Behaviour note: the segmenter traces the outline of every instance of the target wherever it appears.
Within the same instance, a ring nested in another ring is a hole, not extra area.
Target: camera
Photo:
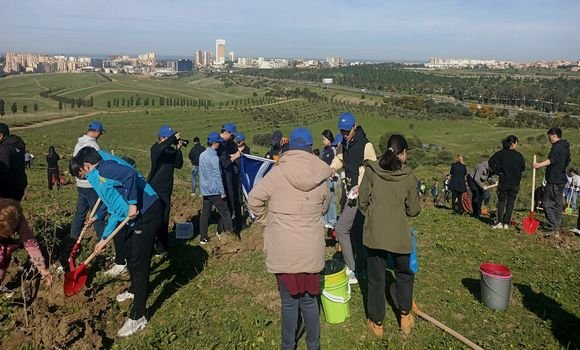
[[[181,147],[187,147],[190,141],[186,139],[180,139],[179,138],[178,143]]]

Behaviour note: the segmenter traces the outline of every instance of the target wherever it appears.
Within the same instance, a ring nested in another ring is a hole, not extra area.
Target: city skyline
[[[508,2],[476,0],[471,2],[441,1],[434,3],[423,1],[410,1],[404,2],[347,0],[310,2],[300,0],[275,4],[267,1],[238,2],[227,0],[194,4],[184,0],[106,1],[96,8],[93,2],[64,0],[57,3],[34,0],[25,3],[9,0],[3,6],[4,12],[12,14],[3,20],[3,34],[0,38],[0,52],[16,51],[25,52],[107,54],[118,53],[135,54],[141,52],[157,51],[161,56],[192,57],[198,48],[205,50],[215,45],[216,38],[227,39],[227,51],[235,51],[237,57],[298,57],[319,58],[331,56],[345,57],[350,59],[427,61],[431,57],[459,57],[525,61],[563,59],[574,60],[580,58],[580,45],[575,44],[574,33],[580,32],[580,23],[574,16],[580,9],[580,2],[568,0],[548,1],[512,1]]]

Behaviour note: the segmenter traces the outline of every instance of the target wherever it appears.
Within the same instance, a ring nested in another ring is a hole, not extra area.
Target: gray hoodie
[[[91,147],[98,151],[101,150],[99,146],[96,139],[87,135],[83,135],[82,137],[78,138],[77,144],[76,144],[73,152],[73,156],[76,156],[81,149],[85,147]],[[77,187],[84,188],[93,188],[87,180],[82,180],[77,178],[76,183]]]

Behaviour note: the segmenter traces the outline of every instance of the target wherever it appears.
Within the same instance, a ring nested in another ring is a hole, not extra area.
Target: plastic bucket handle
[[[322,291],[322,295],[331,301],[337,303],[345,304],[349,302],[351,298],[351,289],[350,284],[347,284],[347,297],[343,298],[344,297],[336,296],[331,294],[327,291],[323,289]]]

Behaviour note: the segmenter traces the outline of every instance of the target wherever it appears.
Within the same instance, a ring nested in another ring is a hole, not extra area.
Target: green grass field
[[[424,312],[438,319],[486,349],[573,349],[580,346],[578,331],[580,324],[578,237],[571,237],[563,243],[544,239],[538,235],[526,236],[515,230],[495,231],[486,223],[464,216],[451,215],[450,210],[425,204],[425,211],[412,222],[417,231],[420,269],[415,286],[415,297]],[[57,316],[38,314],[56,325],[37,330],[46,337],[59,330],[66,320],[81,316],[83,308],[104,304],[91,325],[107,349],[272,349],[279,345],[279,303],[274,277],[266,273],[261,246],[261,228],[253,226],[242,233],[241,243],[230,238],[201,248],[196,240],[175,243],[170,259],[155,262],[150,297],[150,324],[146,330],[128,339],[116,339],[114,335],[128,309],[128,304],[117,305],[113,297],[129,283],[125,280],[108,280],[98,273],[95,283],[98,296],[59,303]],[[23,204],[28,215],[40,222],[58,223],[65,231],[74,209],[76,193],[73,183],[58,191],[47,191],[44,155],[51,144],[64,159],[60,163],[61,171],[65,171],[77,138],[82,135],[91,119],[101,119],[108,132],[98,141],[102,148],[136,159],[139,170],[146,175],[149,171],[149,149],[160,125],[169,124],[187,140],[197,136],[204,139],[209,131],[218,130],[225,122],[234,122],[247,137],[254,153],[261,155],[267,150],[251,143],[252,135],[272,131],[270,125],[255,122],[247,112],[174,108],[165,110],[153,109],[149,112],[109,113],[13,132],[23,137],[37,158],[29,176],[30,184]],[[455,120],[424,121],[388,118],[374,114],[359,114],[357,119],[375,146],[383,133],[397,131],[443,147],[451,152],[464,154],[469,168],[482,158],[498,149],[502,137],[514,132],[521,140],[521,150],[529,164],[534,153],[545,157],[549,148],[547,141],[525,141],[530,137],[546,134],[544,129],[502,129],[482,120],[459,121]],[[398,332],[394,314],[388,309],[385,321],[386,335],[382,340],[373,339],[366,329],[363,295],[366,285],[362,284],[353,289],[350,320],[340,325],[330,325],[322,321],[321,341],[323,349],[462,349],[462,344],[425,321],[419,321],[411,336],[405,338]],[[172,94],[174,90],[197,98],[196,89],[203,89],[210,98],[252,96],[253,89],[232,87],[231,92],[203,78],[159,79],[131,81],[132,77],[123,77],[117,81],[145,93]],[[514,272],[512,295],[509,308],[503,312],[493,312],[479,302],[479,263],[492,261],[508,265]],[[172,220],[179,222],[197,216],[201,200],[190,196],[190,169],[177,170]],[[336,117],[326,105],[309,105],[302,100],[271,106],[273,116],[284,108],[295,108],[304,113],[314,109],[316,114],[325,113],[322,121],[304,121],[313,133],[317,148],[322,146],[319,136],[324,129],[336,130]],[[0,81],[0,93],[20,91],[17,84],[11,90],[4,85],[27,78],[27,94],[34,93],[33,79],[57,86],[68,84],[80,94],[104,91],[91,86],[90,75],[86,75],[87,81],[62,81],[48,75],[16,77]],[[0,302],[0,323],[7,330],[0,333],[0,344],[14,343],[17,334],[27,331],[20,322],[20,305]],[[516,222],[527,213],[531,172],[527,171],[523,179]],[[428,179],[438,177],[440,184],[450,165],[422,166],[415,170],[418,176]],[[572,157],[580,151],[580,131],[564,130],[565,136],[572,144]],[[24,337],[19,344],[21,349],[42,348],[36,338]],[[61,280],[57,280],[50,295],[61,294]],[[576,217],[565,216],[565,226],[571,228]],[[287,135],[295,125],[279,123]],[[302,338],[298,349],[306,348]],[[105,87],[118,82],[99,84]],[[172,87],[163,90],[164,83]]]

